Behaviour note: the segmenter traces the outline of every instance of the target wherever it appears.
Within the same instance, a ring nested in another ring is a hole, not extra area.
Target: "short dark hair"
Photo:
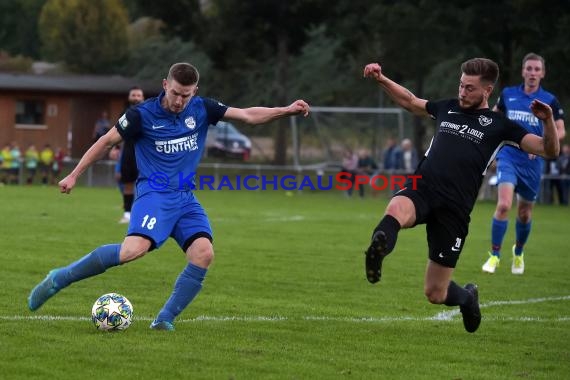
[[[498,79],[499,75],[499,68],[497,64],[493,61],[489,59],[485,58],[474,58],[464,62],[461,66],[461,71],[466,75],[476,76],[480,76],[483,81],[489,82],[495,85]]]
[[[531,52],[527,54],[526,54],[523,59],[522,62],[522,66],[524,69],[525,63],[529,60],[537,60],[542,62],[543,70],[544,72],[545,70],[545,61],[543,57],[535,53]]]
[[[192,65],[188,63],[176,63],[171,66],[168,73],[167,80],[174,80],[183,86],[187,86],[197,84],[199,80],[199,74],[197,69]]]

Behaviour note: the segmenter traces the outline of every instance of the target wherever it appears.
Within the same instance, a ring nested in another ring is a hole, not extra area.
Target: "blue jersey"
[[[524,85],[520,85],[504,88],[497,103],[497,108],[507,116],[507,118],[516,122],[522,126],[529,132],[541,136],[543,135],[543,126],[541,121],[535,117],[530,109],[530,105],[535,98],[547,104],[552,108],[554,120],[563,119],[563,112],[558,101],[554,95],[545,90],[541,87],[536,91],[530,94],[524,93]],[[521,165],[541,174],[543,161],[541,157],[531,160],[528,157],[528,153],[521,150],[508,146],[504,146],[497,156],[497,160],[510,160],[516,165]]]
[[[195,173],[203,153],[209,125],[217,123],[224,115],[227,110],[226,106],[214,100],[197,96],[193,97],[181,113],[173,113],[161,107],[164,91],[158,97],[150,99],[134,107],[129,108],[121,117],[115,126],[124,140],[132,139],[135,143],[136,162],[139,173],[137,181],[137,198],[151,191],[165,192],[194,190]]]

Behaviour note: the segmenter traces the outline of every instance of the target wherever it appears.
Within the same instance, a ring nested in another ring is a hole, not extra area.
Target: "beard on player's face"
[[[459,98],[459,104],[461,108],[468,110],[472,110],[479,109],[482,104],[483,104],[484,101],[484,97],[485,96],[481,95],[476,97],[474,95],[472,100],[468,100],[467,97],[463,98]]]

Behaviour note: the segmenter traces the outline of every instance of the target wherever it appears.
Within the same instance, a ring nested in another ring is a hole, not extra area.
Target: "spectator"
[[[54,158],[51,169],[52,171],[52,184],[56,184],[61,173],[63,166],[63,162],[65,157],[65,153],[63,149],[59,147],[55,150]]]
[[[39,158],[40,156],[39,166],[42,184],[42,185],[46,185],[51,181],[49,181],[53,163],[54,161],[54,153],[50,145],[51,144],[46,144],[40,153]]]
[[[414,147],[410,139],[404,138],[400,144],[400,148],[396,150],[394,156],[396,157],[395,162],[395,169],[403,171],[406,173],[413,173],[415,170],[419,162],[417,150]]]
[[[104,110],[101,114],[101,116],[96,122],[94,126],[93,133],[93,140],[94,142],[104,135],[109,131],[111,127],[111,123],[108,117],[108,113]]]
[[[345,150],[343,157],[341,171],[343,174],[342,178],[350,180],[350,188],[347,190],[346,195],[351,198],[355,180],[355,176],[358,166],[358,156],[349,148]]]
[[[358,160],[357,169],[356,173],[362,175],[371,176],[377,171],[378,167],[376,163],[372,157],[368,149],[361,149],[358,154]],[[358,187],[360,197],[363,198],[364,196],[365,189],[364,185],[359,185],[359,189]]]
[[[11,154],[11,162],[9,170],[9,183],[14,184],[18,184],[19,180],[19,173],[22,161],[22,155],[19,147],[17,143],[13,142],[11,145],[10,156]]]
[[[7,143],[3,148],[1,152],[2,162],[2,168],[1,166],[2,173],[2,177],[1,182],[4,184],[9,184],[10,182],[10,171],[12,163],[12,158],[11,151],[12,149],[11,144]]]
[[[34,144],[30,144],[25,153],[25,165],[27,173],[27,178],[26,183],[29,185],[33,184],[38,165],[39,159],[39,154]]]
[[[383,169],[386,171],[392,171],[396,169],[396,153],[398,148],[397,143],[395,139],[391,137],[389,137],[386,142],[386,146],[382,153],[382,157]]]

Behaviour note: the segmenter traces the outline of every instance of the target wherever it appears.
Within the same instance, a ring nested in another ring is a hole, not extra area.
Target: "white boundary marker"
[[[215,322],[278,322],[303,320],[308,321],[340,322],[357,323],[377,323],[394,322],[417,321],[451,321],[460,314],[459,309],[455,309],[441,312],[431,317],[398,316],[392,317],[340,317],[318,316],[289,317],[276,315],[274,316],[198,316],[194,318],[177,320],[176,323]],[[91,321],[89,317],[58,316],[50,315],[14,315],[12,316],[0,315],[0,320],[11,321],[69,321],[73,322],[82,321]],[[486,308],[507,305],[519,305],[570,300],[570,295],[554,297],[534,298],[523,300],[492,301],[480,305],[480,308]],[[566,322],[570,321],[570,315],[556,317],[552,318],[534,317],[502,317],[498,316],[490,317],[483,316],[484,321],[506,321],[529,322]],[[154,318],[146,317],[137,317],[135,314],[134,321],[152,321]]]

